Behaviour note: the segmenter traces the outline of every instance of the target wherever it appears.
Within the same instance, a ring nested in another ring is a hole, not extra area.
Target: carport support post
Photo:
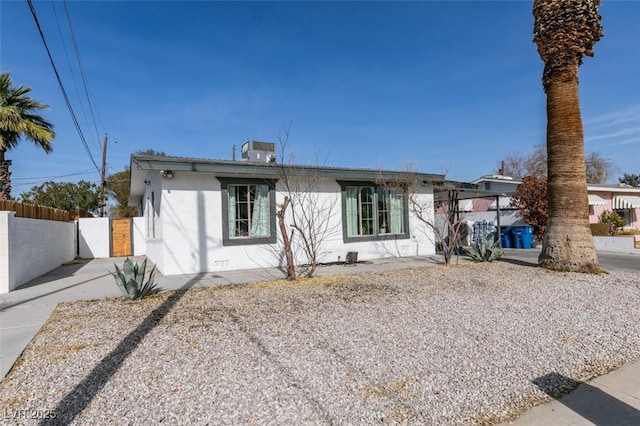
[[[496,199],[497,225],[497,237],[499,241],[499,247],[502,249],[501,227],[500,222],[500,205],[499,203],[500,199],[500,195],[496,195]]]

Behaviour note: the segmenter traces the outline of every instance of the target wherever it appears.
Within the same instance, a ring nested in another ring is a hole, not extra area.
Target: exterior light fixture
[[[174,172],[170,170],[161,170],[160,173],[164,178],[171,179],[174,177]]]

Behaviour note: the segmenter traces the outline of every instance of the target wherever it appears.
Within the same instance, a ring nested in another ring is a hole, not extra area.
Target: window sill
[[[223,241],[223,246],[238,246],[253,245],[270,244],[274,244],[277,242],[275,236],[268,237],[263,237],[259,238],[251,237],[245,237],[225,238]]]
[[[361,236],[343,236],[343,242],[346,243],[366,242],[377,241],[384,241],[391,240],[389,241],[397,240],[408,239],[410,238],[409,234],[393,234],[388,233],[384,234],[373,235]]]

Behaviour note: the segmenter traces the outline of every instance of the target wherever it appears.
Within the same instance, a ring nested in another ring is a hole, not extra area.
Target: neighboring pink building
[[[640,188],[624,186],[588,185],[589,199],[589,219],[590,223],[597,223],[600,217],[604,211],[614,211],[624,218],[627,224],[623,229],[636,229],[640,230]]]
[[[615,211],[624,218],[627,224],[623,229],[635,229],[640,230],[640,188],[628,186],[623,184],[617,185],[589,185],[588,187],[589,207],[589,223],[598,223],[600,217],[604,211]],[[500,197],[500,210],[514,209],[510,205],[511,195],[515,194],[518,185],[523,182],[506,176],[496,175],[487,175],[473,181],[472,183],[478,185],[479,190],[483,190],[503,193],[505,197]],[[494,196],[487,198],[478,198],[473,200],[473,212],[484,212],[496,210],[496,201]]]

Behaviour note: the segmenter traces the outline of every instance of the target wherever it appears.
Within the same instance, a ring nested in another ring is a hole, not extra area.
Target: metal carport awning
[[[597,195],[593,194],[589,194],[588,197],[588,202],[590,206],[606,206],[607,202],[604,199]]]
[[[502,210],[512,209],[516,209],[518,207],[514,207],[512,203],[513,201],[513,197],[507,196],[499,196],[499,209]],[[495,199],[489,207],[489,210],[497,210],[498,206],[498,204],[496,200]]]
[[[620,195],[613,198],[613,209],[635,209],[640,208],[640,196],[624,195],[625,196]]]

